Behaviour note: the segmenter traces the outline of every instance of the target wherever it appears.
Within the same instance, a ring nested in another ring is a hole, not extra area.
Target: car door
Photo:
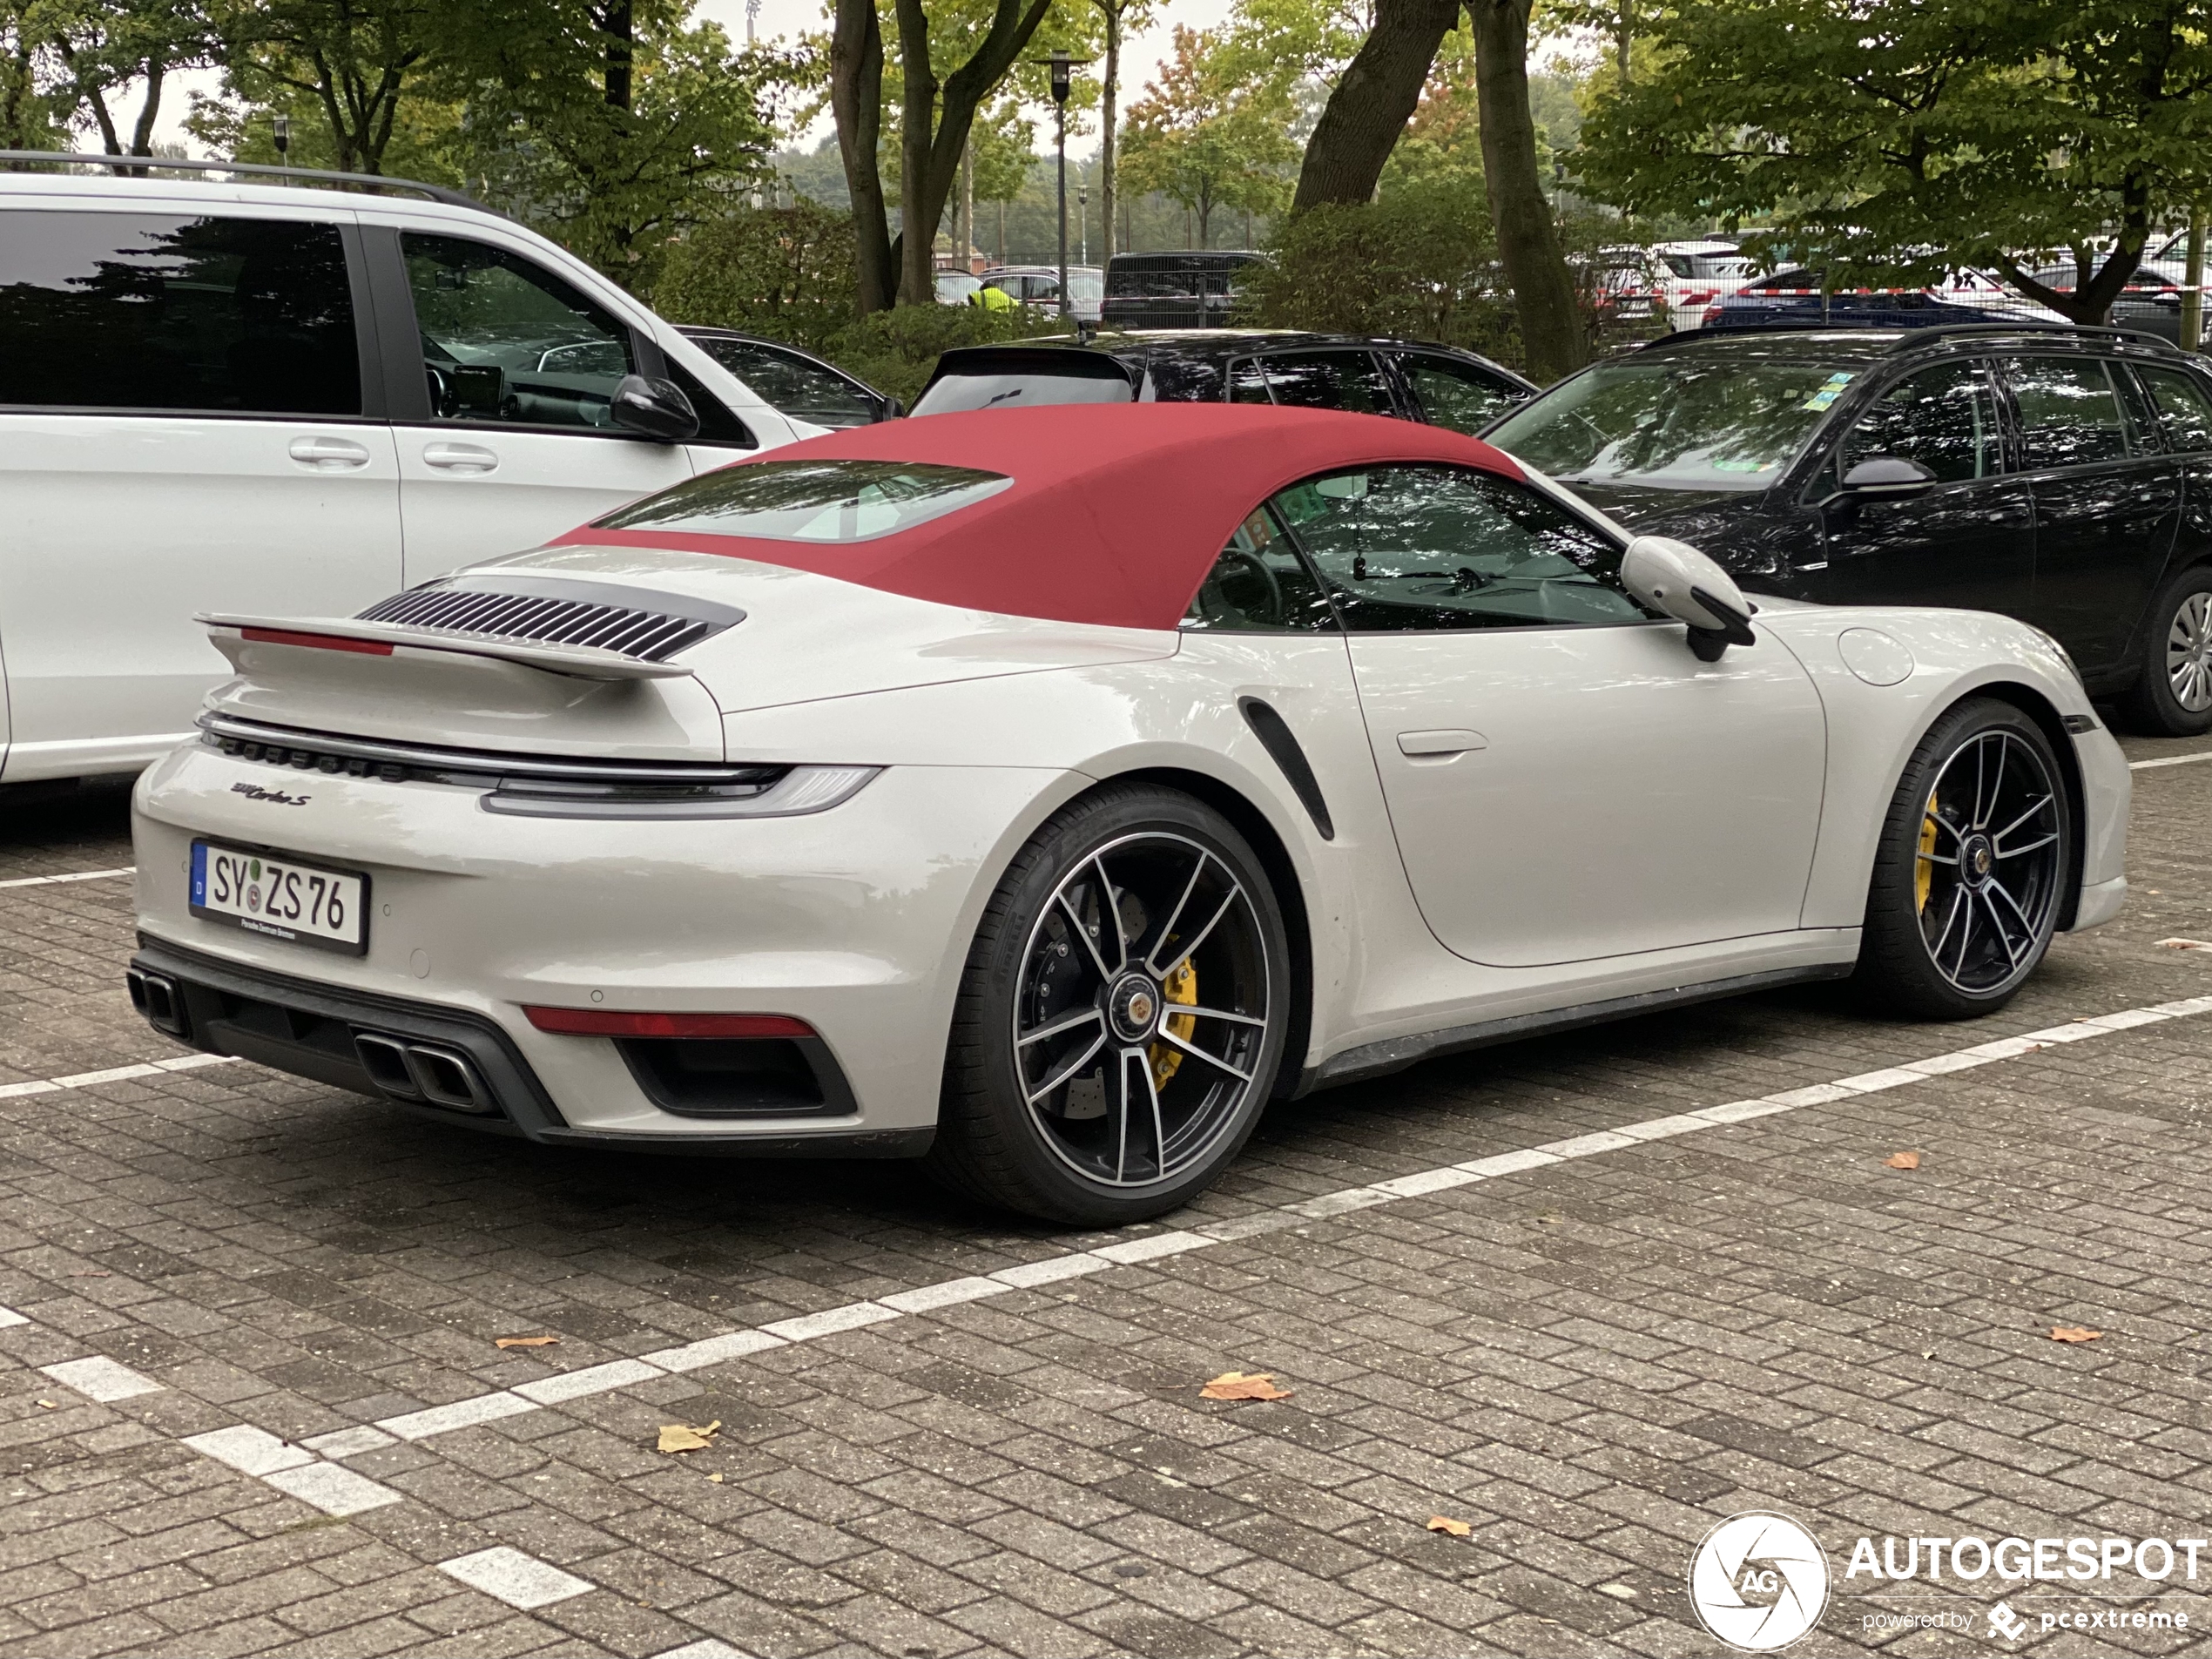
[[[229,671],[193,617],[198,610],[349,616],[399,585],[401,509],[394,435],[384,416],[355,224],[342,210],[314,220],[225,203],[219,212],[137,204],[125,210],[10,208],[0,216],[0,644],[4,652],[13,740],[3,775],[15,780],[136,768],[189,733],[203,693]]]
[[[563,277],[522,253],[484,239],[402,229],[397,250],[415,334],[420,343],[428,407],[406,413],[397,425],[407,577],[412,584],[472,562],[530,547],[628,501],[690,477],[695,468],[685,445],[649,441],[612,425],[610,400],[621,379],[639,368],[639,343],[628,326]]]
[[[2032,491],[2036,522],[2033,597],[2021,615],[2059,638],[2085,672],[2094,674],[2119,663],[2165,566],[2182,517],[2182,462],[2165,451],[2146,408],[2131,420],[2128,407],[2138,395],[2118,365],[2094,357],[2053,354],[2006,359],[2001,368],[2020,428],[2024,476]]]
[[[1960,607],[2025,617],[2033,604],[2036,557],[2034,505],[2030,486],[2008,467],[2003,423],[1988,363],[1970,359],[1922,368],[1885,389],[1849,428],[1810,489],[1819,508],[1826,564],[1801,569],[1806,597],[1829,604],[1896,604]],[[1858,497],[1841,491],[1840,480],[1855,464],[1878,455],[1897,456],[1921,463],[1936,481],[1924,494],[1901,499]]]
[[[696,345],[786,416],[826,428],[840,428],[871,424],[885,417],[887,402],[859,382],[802,354],[763,342],[729,335],[705,334],[693,336]]]
[[[1244,359],[1231,367],[1229,401],[1323,409],[1399,417],[1402,415],[1388,372],[1373,353],[1364,348],[1345,347],[1268,354]]]
[[[1348,637],[1361,707],[1406,874],[1427,925],[1452,952],[1482,963],[1516,968],[1584,961],[1795,929],[1799,921],[1819,819],[1825,759],[1824,716],[1809,675],[1771,635],[1705,664],[1689,652],[1681,624],[1651,619],[1617,584],[1618,546],[1533,487],[1467,469],[1406,464],[1335,474],[1292,486],[1271,503],[1329,588]]]
[[[1407,351],[1394,354],[1404,385],[1423,418],[1429,423],[1473,436],[1527,397],[1527,390],[1501,377],[1486,373],[1480,367],[1438,354]]]

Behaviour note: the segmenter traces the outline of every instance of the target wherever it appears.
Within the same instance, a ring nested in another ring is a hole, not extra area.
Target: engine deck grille
[[[358,619],[393,623],[436,631],[598,648],[651,662],[661,662],[731,624],[712,620],[541,593],[489,591],[433,587],[410,590],[384,599],[361,613]]]

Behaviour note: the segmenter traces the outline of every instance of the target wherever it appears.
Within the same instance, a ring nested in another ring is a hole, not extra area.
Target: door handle
[[[351,470],[367,466],[372,458],[368,448],[353,441],[327,436],[304,436],[293,439],[287,448],[291,459],[321,471]]]
[[[1445,758],[1468,752],[1487,749],[1487,738],[1479,732],[1465,729],[1412,731],[1399,734],[1396,741],[1400,752],[1408,758],[1426,759]]]
[[[448,442],[434,442],[425,445],[421,458],[427,465],[443,470],[459,472],[490,472],[496,469],[499,458],[492,450],[475,445]]]

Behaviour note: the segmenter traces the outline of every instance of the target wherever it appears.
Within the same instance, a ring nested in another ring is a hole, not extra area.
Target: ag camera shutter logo
[[[1804,1527],[1784,1516],[1765,1512],[1746,1512],[1723,1521],[1704,1537],[1692,1560],[1689,1588],[1691,1603],[1705,1629],[1722,1642],[1744,1652],[1771,1653],[1798,1641],[1816,1626],[1826,1605],[1830,1584],[1829,1566],[1819,1544]]]

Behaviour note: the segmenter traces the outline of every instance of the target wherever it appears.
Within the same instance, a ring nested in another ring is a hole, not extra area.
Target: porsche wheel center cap
[[[1151,1036],[1162,1001],[1158,988],[1148,976],[1133,973],[1118,981],[1110,990],[1106,1008],[1116,1037],[1125,1042],[1139,1042]]]
[[[1986,881],[1992,874],[1995,860],[1993,843],[1986,835],[1976,834],[1966,838],[1961,846],[1959,856],[1962,871],[1971,883],[1977,885]]]

